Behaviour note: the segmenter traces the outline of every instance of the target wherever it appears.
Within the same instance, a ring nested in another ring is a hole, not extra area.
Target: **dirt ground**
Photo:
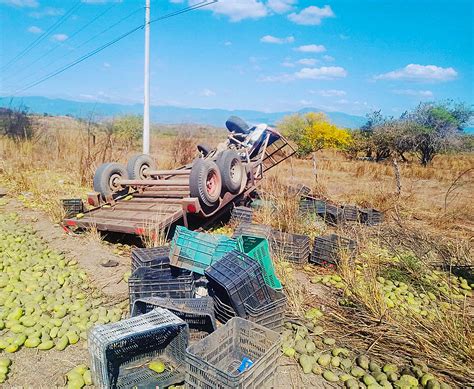
[[[19,202],[10,198],[8,205],[4,208],[8,212],[17,212],[25,222],[32,225],[37,232],[47,243],[53,249],[62,252],[72,259],[76,259],[82,268],[85,270],[95,286],[114,301],[121,301],[128,298],[128,289],[127,285],[123,280],[123,275],[130,267],[130,259],[126,256],[120,256],[113,253],[112,248],[104,244],[98,240],[91,239],[88,235],[80,235],[66,234],[65,230],[58,224],[54,224],[41,212],[26,208]],[[105,267],[100,264],[108,260],[118,261],[118,265],[114,267]]]

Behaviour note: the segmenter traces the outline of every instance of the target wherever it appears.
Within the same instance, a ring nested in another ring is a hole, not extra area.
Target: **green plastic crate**
[[[257,261],[261,265],[265,282],[268,286],[276,290],[282,289],[282,285],[276,275],[270,253],[270,247],[267,239],[259,237],[242,235],[242,236],[237,237],[237,244],[238,250],[246,254]]]
[[[229,252],[237,248],[237,241],[223,235],[203,233],[191,231],[184,227],[178,225],[170,246],[170,264],[176,267],[189,270],[199,274],[204,275],[204,270]]]

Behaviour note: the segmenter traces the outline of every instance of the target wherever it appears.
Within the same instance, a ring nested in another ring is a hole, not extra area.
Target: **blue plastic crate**
[[[223,235],[196,232],[191,231],[184,227],[178,226],[174,235],[170,248],[170,264],[176,267],[189,270],[199,274],[204,275],[205,269],[220,259],[229,252],[237,248],[237,244],[236,240]]]

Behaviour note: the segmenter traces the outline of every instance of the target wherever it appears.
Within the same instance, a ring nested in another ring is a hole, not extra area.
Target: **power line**
[[[28,85],[22,89],[15,91],[14,94],[20,93],[40,84],[49,79],[58,75],[98,53],[118,42],[128,36],[139,30],[144,28],[146,24],[142,24],[129,31],[109,42],[92,51],[69,64],[47,75],[39,80]],[[213,0],[209,1],[203,1],[200,3],[185,8],[175,12],[157,18],[150,21],[150,24],[163,20],[207,6],[215,3],[219,0]]]
[[[49,62],[38,71],[33,73],[25,77],[24,81],[34,77],[50,66],[67,57],[71,55],[74,51],[79,49],[88,43],[92,41],[101,35],[109,31],[121,23],[137,13],[143,9],[143,7],[140,7],[122,18],[116,22],[93,36],[78,46],[73,48],[73,51],[65,54],[56,58]]]
[[[53,32],[57,28],[63,24],[72,14],[74,12],[82,5],[82,2],[79,0],[55,23],[51,26],[44,33],[31,43],[24,49],[6,64],[1,69],[2,72],[8,69],[12,64],[16,62],[33,49],[37,46]]]
[[[108,12],[113,8],[117,6],[118,3],[114,3],[104,11],[103,11],[97,15],[91,20],[68,37],[68,42],[100,18]],[[21,70],[17,73],[14,75],[16,76],[21,73],[28,69],[42,59],[47,56],[61,46],[57,45],[51,49],[46,52],[42,55],[29,64],[21,68]]]

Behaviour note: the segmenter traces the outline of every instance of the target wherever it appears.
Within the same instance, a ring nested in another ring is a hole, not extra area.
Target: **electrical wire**
[[[14,95],[25,91],[44,82],[49,79],[58,75],[98,53],[118,42],[128,36],[139,30],[144,28],[146,24],[140,25],[107,43],[99,47],[94,50],[63,67],[28,85],[21,89],[14,92]],[[151,24],[163,20],[207,6],[215,3],[219,0],[213,0],[209,1],[203,1],[192,6],[187,7],[178,11],[153,19],[148,23]]]
[[[113,8],[119,4],[115,3],[97,15],[83,26],[70,35],[67,40],[68,42],[83,31],[88,27],[107,13]],[[19,72],[16,73],[15,76],[19,75],[42,59],[49,55],[61,46],[57,45],[52,48],[34,60],[34,61],[27,65],[22,67]]]
[[[23,57],[36,47],[45,39],[57,28],[63,24],[72,14],[74,12],[83,4],[80,0],[74,4],[72,8],[71,8],[57,21],[51,26],[44,33],[31,43],[24,49],[0,69],[3,72],[9,68],[20,59]]]
[[[138,12],[144,9],[140,7],[122,18],[113,24],[98,33],[94,35],[90,38],[76,47],[73,47],[72,51],[65,54],[56,58],[49,62],[38,71],[34,72],[31,74],[25,77],[23,81],[36,77],[37,75],[41,73],[50,66],[67,57],[68,57],[76,51],[88,43],[92,41],[101,35],[109,31]]]

